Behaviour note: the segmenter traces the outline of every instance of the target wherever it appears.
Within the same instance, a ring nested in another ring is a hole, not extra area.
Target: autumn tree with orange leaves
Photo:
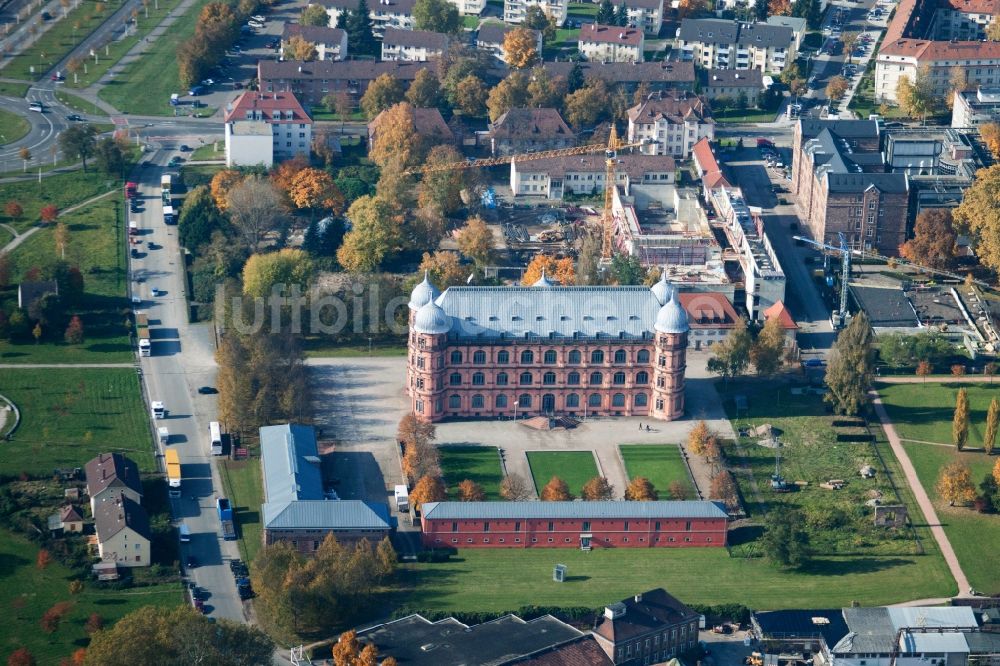
[[[304,168],[293,177],[291,185],[288,191],[288,196],[297,209],[307,209],[314,213],[318,209],[330,211],[335,217],[343,213],[345,205],[345,198],[327,171],[314,168]]]
[[[539,498],[543,501],[569,501],[573,499],[573,495],[570,492],[567,483],[557,476],[553,476],[542,490]]]
[[[548,279],[557,281],[562,285],[575,285],[575,267],[572,258],[557,259],[549,255],[537,254],[527,266],[521,280],[521,285],[531,286],[541,278],[543,269]]]

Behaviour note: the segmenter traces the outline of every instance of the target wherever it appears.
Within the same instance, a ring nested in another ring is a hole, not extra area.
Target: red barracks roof
[[[777,316],[783,327],[787,330],[795,330],[799,328],[780,299],[764,311],[765,321],[773,317]]]
[[[295,96],[290,92],[281,92],[265,93],[257,91],[246,91],[232,103],[225,116],[225,122],[231,122],[235,120],[261,120],[273,123],[278,122],[311,123],[311,119],[305,111]],[[275,110],[281,113],[279,118],[274,117]]]
[[[736,324],[738,316],[734,308],[723,294],[717,293],[687,292],[678,294],[681,303],[688,315],[690,328],[709,328],[730,327]]]

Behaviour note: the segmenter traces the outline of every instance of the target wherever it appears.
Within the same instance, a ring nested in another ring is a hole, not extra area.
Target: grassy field
[[[932,382],[917,384],[885,384],[877,387],[900,438],[949,444],[952,440],[951,425],[959,385]],[[1000,397],[1000,382],[993,384],[966,384],[970,406],[970,418],[969,447],[981,446],[987,411],[991,400]]]
[[[0,220],[10,224],[20,231],[28,230],[38,219],[40,209],[50,203],[61,210],[118,187],[118,180],[91,170],[87,173],[79,171],[43,178],[40,183],[36,180],[0,184]],[[2,204],[12,200],[20,202],[25,214],[19,219],[8,218],[2,211]]]
[[[1000,543],[1000,516],[983,514],[966,507],[951,507],[937,495],[935,488],[940,469],[956,459],[970,466],[973,481],[977,486],[990,471],[995,460],[980,452],[955,453],[952,449],[933,445],[906,442],[904,446],[916,470],[922,484],[934,502],[939,517],[962,567],[973,587],[986,594],[1000,593],[1000,575],[993,563],[995,544]]]
[[[4,77],[27,80],[37,80],[64,57],[84,39],[112,15],[121,2],[101,2],[97,0],[81,0],[79,6],[70,11],[64,19],[60,10],[53,14],[54,24],[29,47],[13,58],[0,72]],[[104,11],[97,12],[99,4]],[[33,65],[34,73],[30,72]]]
[[[444,481],[448,489],[448,499],[458,500],[458,484],[465,479],[470,479],[482,486],[488,500],[500,500],[499,485],[502,479],[502,475],[497,448],[493,447],[465,446],[443,446],[439,448]]]
[[[4,227],[0,227],[0,248],[1,248],[14,239],[14,235]]]
[[[462,550],[448,562],[436,564],[407,564],[401,567],[407,596],[399,603],[413,610],[468,611],[503,611],[531,604],[599,607],[642,590],[661,586],[689,604],[743,603],[756,609],[805,608],[850,606],[852,602],[871,605],[955,594],[956,589],[942,558],[935,556],[838,558],[816,558],[804,571],[782,571],[765,560],[731,558],[724,548],[693,548],[689,549],[598,549],[588,553],[573,549],[504,549]],[[566,583],[552,582],[552,569],[557,562],[568,566]]]
[[[251,562],[262,545],[262,523],[260,508],[263,501],[263,491],[260,460],[255,458],[237,461],[229,460],[221,460],[220,471],[222,478],[224,490],[236,511],[236,516],[240,537],[239,543],[242,559],[247,562]]]
[[[133,25],[130,29],[129,36],[111,43],[106,50],[102,49],[99,54],[99,60],[96,65],[92,61],[88,63],[87,72],[78,72],[75,77],[71,74],[66,74],[65,86],[72,88],[85,88],[99,80],[109,69],[115,65],[137,44],[147,35],[179,4],[181,0],[159,0],[155,3],[149,3],[144,9],[140,9],[137,15],[137,25]]]
[[[174,108],[169,105],[170,94],[183,92],[179,79],[176,52],[178,45],[193,35],[201,9],[209,0],[199,0],[162,35],[155,41],[142,57],[130,63],[107,85],[99,91],[99,96],[122,112],[135,114],[171,116]]]
[[[666,492],[672,482],[678,481],[684,485],[689,499],[695,499],[695,490],[677,445],[621,445],[619,448],[629,479],[639,476],[647,477],[659,492],[661,499],[668,499]]]
[[[574,496],[579,496],[582,487],[585,483],[598,474],[594,456],[591,451],[553,451],[549,452],[531,451],[527,455],[534,483],[539,494],[553,476],[557,476],[567,483],[570,491]]]
[[[739,109],[727,109],[724,111],[713,111],[713,118],[716,118],[719,122],[726,123],[767,122],[773,122],[776,115],[776,111],[753,109],[737,110]]]
[[[827,411],[821,397],[814,395],[791,395],[788,389],[756,384],[751,387],[733,389],[723,402],[735,426],[743,427],[770,424],[778,431],[780,442],[781,472],[787,483],[805,482],[795,492],[775,493],[770,490],[771,477],[775,470],[775,449],[759,445],[760,436],[741,437],[738,446],[727,444],[725,450],[740,487],[746,510],[751,517],[758,518],[773,510],[799,509],[803,512],[816,552],[825,554],[904,555],[919,552],[911,531],[874,527],[871,508],[864,503],[873,497],[879,497],[886,503],[899,501],[879,456],[894,463],[891,451],[885,443],[837,441],[834,419]],[[732,394],[747,395],[750,414],[735,420]],[[831,479],[842,479],[846,485],[840,490],[824,490],[819,484]],[[877,471],[874,479],[862,479],[858,472],[863,465],[870,465]],[[754,485],[745,470],[752,474]]]
[[[0,145],[4,145],[15,142],[25,136],[30,129],[30,125],[26,119],[18,115],[8,111],[0,109]]]
[[[405,356],[407,352],[406,346],[383,346],[373,345],[370,353],[367,345],[359,346],[330,346],[328,338],[306,338],[303,342],[304,349],[306,357],[331,358],[352,358],[372,356],[380,357],[389,356]]]
[[[132,349],[122,313],[125,303],[124,257],[120,245],[124,232],[121,212],[117,219],[117,232],[113,197],[108,197],[62,218],[71,235],[66,252],[66,261],[80,268],[84,278],[85,295],[80,304],[69,308],[69,312],[80,315],[84,325],[85,339],[80,345],[71,345],[61,341],[58,330],[37,345],[33,341],[18,343],[0,341],[0,363],[119,363],[133,361]],[[35,268],[43,269],[62,257],[56,249],[54,227],[49,226],[35,233],[11,254],[14,284],[28,271]],[[0,303],[6,301],[11,307],[16,299],[15,288],[0,289]]]
[[[223,140],[206,144],[195,149],[192,153],[189,161],[225,159],[225,148]]]
[[[39,664],[55,664],[78,648],[86,645],[88,641],[84,626],[91,613],[100,613],[107,627],[124,615],[144,605],[173,606],[184,603],[180,584],[166,584],[132,590],[119,591],[101,590],[88,581],[83,592],[75,596],[68,594],[68,583],[73,579],[70,571],[55,561],[42,571],[35,566],[38,547],[20,536],[0,529],[0,607],[4,608],[4,629],[0,634],[0,657],[5,661],[12,651],[27,646]],[[39,621],[44,612],[54,604],[63,601],[72,603],[72,609],[54,633],[46,634],[39,629]]]
[[[106,116],[106,114],[101,108],[89,101],[77,95],[60,90],[56,90],[55,95],[57,100],[69,108],[75,111],[92,116]]]
[[[4,96],[18,98],[23,98],[25,97],[30,86],[31,85],[26,83],[6,82],[0,82],[0,96]]]
[[[5,369],[0,369],[0,391],[17,405],[23,421],[10,442],[4,444],[4,454],[0,459],[0,474],[16,475],[22,472],[41,475],[50,474],[54,467],[81,466],[99,452],[116,451],[124,453],[135,460],[141,471],[155,470],[148,417],[142,400],[136,371],[124,368],[93,369],[72,368],[50,369]]]

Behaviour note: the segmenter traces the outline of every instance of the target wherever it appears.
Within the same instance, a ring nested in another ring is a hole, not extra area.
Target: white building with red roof
[[[271,92],[247,91],[228,106],[225,119],[226,166],[250,166],[261,165],[269,167],[275,163],[300,155],[309,155],[312,138],[312,120],[292,92]]]
[[[799,327],[792,317],[782,300],[778,300],[764,311],[764,317],[765,321],[775,317],[777,318],[785,332],[785,347],[794,351],[797,347],[797,334]]]
[[[578,47],[580,52],[588,61],[637,63],[643,61],[644,34],[642,29],[588,23],[581,26],[578,42]]]

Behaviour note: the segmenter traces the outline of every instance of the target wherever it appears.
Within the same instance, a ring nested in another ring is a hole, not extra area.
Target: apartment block
[[[743,23],[720,19],[686,19],[681,22],[677,40],[682,59],[692,61],[707,69],[756,69],[766,73],[780,73],[795,59],[797,51],[795,34],[791,27],[783,25],[772,25],[765,23]]]

